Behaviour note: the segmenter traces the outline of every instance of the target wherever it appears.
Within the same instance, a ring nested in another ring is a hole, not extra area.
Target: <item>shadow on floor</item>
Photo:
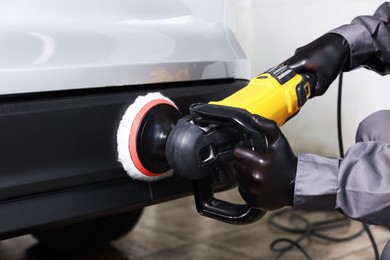
[[[80,251],[72,253],[66,253],[48,248],[38,244],[26,249],[23,260],[51,260],[55,259],[60,260],[70,260],[68,259],[77,260],[108,260],[106,259],[115,260],[127,260],[128,258],[115,248],[110,245],[95,249],[80,252]]]

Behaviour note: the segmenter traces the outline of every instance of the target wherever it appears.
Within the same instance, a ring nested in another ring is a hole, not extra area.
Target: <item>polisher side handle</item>
[[[241,136],[241,140],[244,146],[255,151],[263,151],[266,147],[265,137],[254,128],[251,123],[252,114],[242,109],[216,105],[206,104],[193,104],[190,108],[191,113],[194,117],[195,124],[215,124],[224,127],[233,128],[237,129]],[[253,208],[246,204],[237,204],[217,199],[214,196],[212,176],[208,174],[205,178],[194,180],[194,193],[196,205],[199,214],[231,224],[248,224],[256,221],[263,217],[266,212]],[[230,171],[229,174],[235,174]]]
[[[204,179],[193,181],[195,201],[197,210],[200,215],[212,218],[226,223],[243,225],[252,223],[260,219],[264,216],[266,212],[256,209],[252,208],[246,204],[236,204],[220,200],[214,197],[214,193],[212,183],[212,178],[213,177],[209,176]]]

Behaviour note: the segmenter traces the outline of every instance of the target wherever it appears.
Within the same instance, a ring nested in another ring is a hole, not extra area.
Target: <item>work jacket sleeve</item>
[[[350,47],[350,58],[349,65],[345,70],[347,71],[362,66],[375,71],[380,74],[384,75],[390,73],[390,2],[386,2],[380,6],[372,16],[361,16],[354,18],[350,24],[344,25],[329,32],[342,35],[347,41]]]
[[[344,159],[332,158],[328,158],[310,154],[303,154],[298,156],[298,162],[293,205],[296,208],[308,210],[337,210],[348,217],[354,219],[367,223],[382,225],[389,225],[390,219],[390,144],[381,142],[371,141],[369,142],[359,142],[352,146],[347,152]]]

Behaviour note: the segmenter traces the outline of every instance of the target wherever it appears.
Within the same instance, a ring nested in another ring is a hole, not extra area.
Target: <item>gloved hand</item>
[[[239,191],[243,199],[252,207],[266,211],[279,209],[287,205],[292,205],[294,186],[297,164],[297,158],[291,149],[287,140],[275,122],[259,116],[254,115],[252,119],[252,123],[257,130],[266,136],[268,143],[268,147],[265,152],[259,153],[240,147],[235,148],[234,153],[235,160],[234,165],[238,173]]]
[[[298,73],[314,73],[316,76],[316,83],[315,88],[311,90],[311,97],[318,96],[324,94],[330,85],[336,78],[339,73],[344,69],[349,69],[349,63],[350,51],[349,46],[345,38],[338,34],[332,33],[328,33],[308,44],[297,49],[295,54],[284,62],[283,64],[287,65]]]

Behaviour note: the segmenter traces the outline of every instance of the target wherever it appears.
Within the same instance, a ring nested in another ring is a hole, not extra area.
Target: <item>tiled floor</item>
[[[192,197],[190,197],[147,208],[141,220],[134,230],[126,236],[108,246],[95,251],[76,255],[66,255],[49,251],[37,244],[36,240],[30,236],[25,236],[6,240],[0,243],[0,259],[13,260],[40,260],[53,259],[96,260],[157,259],[225,259],[229,260],[238,259],[305,259],[299,251],[295,249],[283,254],[274,253],[269,248],[270,243],[274,240],[281,237],[296,238],[296,234],[289,234],[271,227],[267,224],[270,212],[266,217],[254,224],[243,226],[234,226],[199,216],[195,211]],[[303,240],[302,245],[314,259],[373,259],[373,250],[365,233],[350,242],[333,243],[314,238]],[[390,238],[390,232],[385,228],[372,225],[371,229],[381,251],[385,244]],[[361,228],[361,224],[353,221],[349,226],[336,229],[328,232],[330,236],[340,237],[352,234]],[[315,221],[340,217],[334,213],[305,213],[301,215]],[[238,202],[240,198],[235,191],[229,191],[220,195],[223,199]],[[292,224],[287,217],[278,219],[281,223]]]

